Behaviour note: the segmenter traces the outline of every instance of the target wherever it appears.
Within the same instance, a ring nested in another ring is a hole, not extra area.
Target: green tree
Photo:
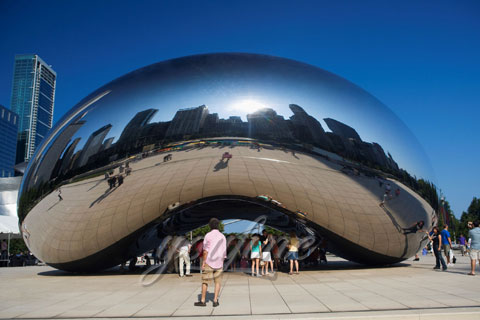
[[[474,197],[471,202],[467,210],[467,212],[464,211],[461,216],[459,223],[458,229],[459,235],[462,234],[466,237],[468,237],[468,232],[469,230],[467,224],[470,221],[480,221],[480,199],[475,197]]]
[[[211,230],[208,224],[207,224],[192,231],[192,235],[194,239],[195,237],[199,236],[205,236],[208,232],[212,231]],[[219,227],[219,231],[222,232],[224,232],[224,225],[222,221],[220,221]]]
[[[265,230],[270,234],[274,235],[275,236],[284,236],[287,234],[281,231],[276,229],[269,226],[264,225],[264,230]]]
[[[22,238],[18,239],[11,239],[10,242],[10,254],[24,253],[28,251],[28,249]]]

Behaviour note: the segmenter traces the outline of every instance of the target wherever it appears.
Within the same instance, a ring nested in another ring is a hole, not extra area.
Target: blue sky
[[[0,104],[9,107],[14,55],[20,53],[37,53],[58,73],[55,120],[92,91],[115,78],[140,67],[163,60],[193,54],[213,52],[246,52],[268,54],[306,62],[344,77],[368,91],[393,110],[414,133],[430,158],[439,184],[457,216],[467,208],[473,196],[480,196],[480,170],[476,167],[480,157],[478,125],[480,117],[480,1],[237,1],[169,1],[43,1],[1,0],[0,5]]]

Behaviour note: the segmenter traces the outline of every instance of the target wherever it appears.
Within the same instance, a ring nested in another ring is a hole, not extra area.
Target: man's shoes
[[[199,302],[195,302],[194,305],[195,306],[204,307],[206,306],[206,302],[198,301]]]
[[[441,271],[446,271],[447,269],[447,267],[445,267],[441,269],[443,270]]]
[[[412,261],[419,261],[421,259],[418,258],[416,258]]]
[[[439,269],[441,268],[437,266],[432,269]]]
[[[192,275],[190,274],[186,274],[186,277],[192,277]]]
[[[216,303],[214,300],[213,305],[213,307],[215,307],[219,306],[219,302],[217,299]]]

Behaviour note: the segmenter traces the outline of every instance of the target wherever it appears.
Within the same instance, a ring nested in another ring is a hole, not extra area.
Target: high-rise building
[[[206,118],[209,113],[208,107],[204,105],[195,108],[183,109],[178,110],[175,115],[171,122],[166,134],[167,137],[177,136],[182,137],[186,135],[190,135],[195,134],[200,132],[200,129],[202,129]]]
[[[41,59],[38,55],[32,54],[15,55],[14,70],[11,101],[11,107],[12,111],[18,114],[19,118],[17,142],[17,148],[16,163],[27,161],[32,157],[35,150],[51,128],[53,124],[53,118],[55,94],[56,82],[56,74],[54,70]]]
[[[5,106],[0,105],[0,175],[1,178],[6,177],[12,177],[14,174],[15,157],[16,153],[17,141],[16,143],[18,128],[18,115],[4,107]]]
[[[104,140],[106,136],[112,127],[113,125],[109,124],[102,127],[91,134],[86,142],[78,159],[78,165],[75,167],[79,168],[87,164],[88,164],[89,158],[93,155],[100,151],[103,145]]]
[[[156,113],[159,109],[147,109],[137,113],[128,123],[123,130],[118,141],[121,145],[125,141],[134,140],[139,133],[140,129],[149,123],[152,118]]]
[[[323,147],[327,147],[331,144],[327,137],[323,128],[318,120],[311,116],[301,107],[295,104],[290,104],[289,107],[292,111],[294,115],[290,117],[295,129],[296,133],[301,136],[302,140],[308,141],[311,140],[317,144]]]
[[[52,142],[47,151],[43,155],[43,161],[47,161],[52,164],[51,166],[33,167],[29,170],[35,177],[29,181],[33,184],[28,186],[33,188],[34,184],[43,182],[47,182],[57,176],[60,169],[61,163],[60,157],[66,149],[67,145],[71,142],[71,138],[75,135],[75,133],[87,122],[83,120],[78,121],[74,122],[67,126],[53,143]]]
[[[253,138],[264,139],[272,139],[270,140],[278,139],[283,140],[287,139],[288,140],[293,138],[292,134],[288,127],[288,125],[283,116],[277,115],[276,111],[270,108],[264,108],[259,110],[258,110],[251,114],[247,114],[249,136]]]
[[[354,139],[358,141],[362,141],[359,135],[356,131],[356,130],[349,126],[341,122],[334,119],[329,118],[325,118],[324,120],[333,133],[334,133],[344,138],[349,139]]]

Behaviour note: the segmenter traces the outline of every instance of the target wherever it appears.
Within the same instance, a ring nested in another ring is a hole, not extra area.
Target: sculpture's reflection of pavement
[[[380,254],[395,257],[401,257],[406,251],[405,236],[399,231],[398,226],[407,227],[415,223],[414,216],[420,216],[429,208],[425,201],[398,182],[390,181],[393,191],[398,187],[402,190],[400,196],[387,201],[385,207],[391,215],[379,206],[384,192],[376,179],[363,176],[348,175],[341,172],[342,166],[327,160],[300,153],[293,154],[282,150],[263,149],[259,152],[248,147],[220,148],[205,147],[200,149],[172,152],[173,159],[163,163],[163,155],[153,156],[131,163],[132,173],[124,179],[124,183],[113,190],[109,190],[108,184],[103,175],[62,186],[63,201],[59,201],[57,192],[53,192],[42,200],[32,211],[25,220],[31,234],[35,234],[38,238],[29,240],[31,246],[46,246],[44,260],[58,263],[76,260],[90,255],[110,245],[155,219],[170,205],[177,202],[182,204],[201,198],[218,195],[239,195],[251,197],[266,194],[279,201],[291,212],[306,211],[308,219],[351,241]],[[233,159],[221,161],[221,157],[226,149],[233,155]],[[41,211],[48,211],[48,219],[38,218]],[[403,212],[402,221],[395,212]],[[38,228],[42,232],[32,232]]]
[[[199,273],[190,278],[180,278],[173,274],[167,275],[152,286],[144,287],[139,283],[140,274],[123,274],[119,271],[106,272],[95,275],[75,275],[45,267],[1,268],[0,280],[4,288],[0,293],[0,318],[17,318],[130,317],[225,315],[249,315],[267,317],[303,317],[298,314],[313,313],[310,318],[329,316],[334,318],[341,312],[364,311],[360,316],[364,319],[375,314],[367,311],[380,310],[393,310],[390,316],[403,314],[404,316],[434,312],[431,308],[445,308],[435,312],[443,313],[443,319],[464,319],[454,312],[478,312],[467,319],[478,319],[480,308],[480,297],[478,293],[480,277],[468,277],[469,257],[458,257],[457,265],[446,272],[435,272],[431,268],[434,263],[434,257],[422,257],[420,262],[407,261],[403,264],[387,268],[368,268],[330,256],[331,264],[323,270],[305,271],[298,275],[279,274],[275,281],[254,278],[238,273],[225,273],[218,308],[212,308],[211,301],[206,308],[193,307],[193,302],[197,300],[200,286]],[[413,319],[426,319],[417,315]],[[440,319],[436,316],[427,319]]]

